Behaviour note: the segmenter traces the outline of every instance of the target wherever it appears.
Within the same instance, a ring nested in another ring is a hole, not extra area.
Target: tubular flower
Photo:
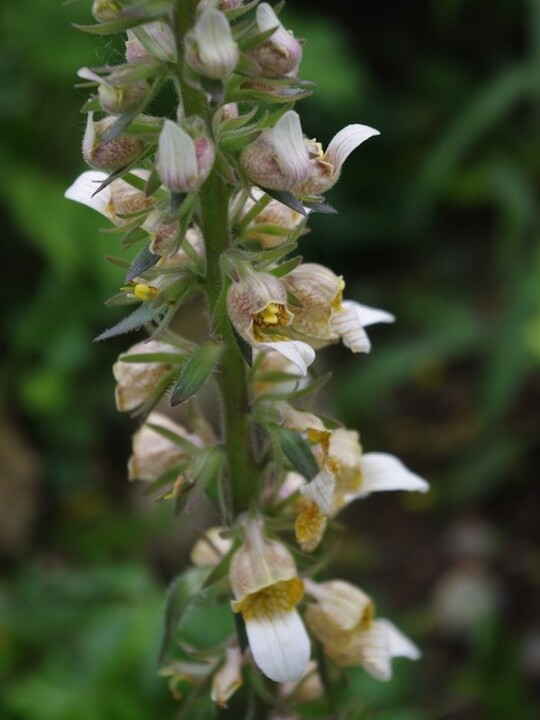
[[[113,374],[117,383],[115,392],[116,406],[119,411],[130,411],[139,407],[151,394],[156,385],[174,368],[174,364],[169,362],[163,362],[135,363],[129,362],[129,356],[143,354],[166,353],[173,353],[178,354],[178,348],[160,341],[150,340],[150,341],[137,343],[120,356],[118,360],[113,366]]]
[[[332,187],[338,181],[343,164],[348,157],[358,146],[371,137],[379,135],[378,131],[368,126],[357,124],[351,124],[339,131],[330,142],[326,151],[323,152],[321,144],[315,140],[306,141],[310,155],[310,171],[307,177],[295,185],[292,190],[296,194],[302,196],[311,196],[323,193]]]
[[[83,156],[86,162],[91,166],[98,169],[114,171],[126,166],[140,154],[143,148],[143,143],[139,137],[123,133],[111,140],[102,140],[106,133],[117,120],[113,117],[108,117],[97,122],[93,122],[93,113],[89,112],[82,146]]]
[[[200,14],[193,29],[185,37],[185,59],[188,65],[200,75],[215,80],[226,80],[234,70],[239,60],[239,49],[233,38],[229,23],[224,13],[215,8],[207,7]]]
[[[234,612],[241,613],[245,622],[250,647],[255,663],[267,677],[278,682],[296,681],[304,672],[310,658],[310,644],[308,636],[296,607],[303,595],[303,582],[299,579],[292,555],[284,545],[264,537],[261,518],[252,518],[246,521],[244,543],[232,558],[229,577],[235,599],[232,604]]]
[[[243,150],[240,156],[240,162],[245,172],[252,181],[264,188],[279,190],[289,190],[305,180],[308,176],[311,170],[308,152],[305,143],[298,114],[292,110],[285,113],[272,128],[263,131],[260,136]]]
[[[331,322],[333,316],[341,311],[342,294],[345,284],[341,276],[337,276],[329,269],[319,264],[313,263],[303,263],[293,270],[283,278],[284,285],[301,303],[300,307],[295,307],[294,321],[292,327],[294,331],[311,343],[320,345],[338,339],[338,335],[333,328]]]
[[[341,339],[346,347],[355,352],[370,352],[371,344],[364,329],[367,325],[379,322],[392,322],[395,317],[386,311],[362,305],[353,301],[343,300],[343,291],[345,284],[341,276],[337,276],[327,268],[317,263],[303,263],[282,279],[288,291],[301,303],[300,307],[295,306],[294,319],[290,330],[317,349],[329,343]]]
[[[341,428],[332,431],[328,451],[328,458],[332,461],[335,472],[335,485],[329,514],[334,515],[356,498],[365,497],[373,492],[399,490],[426,492],[430,488],[426,481],[406,468],[404,464],[395,456],[385,453],[362,453],[358,432]]]
[[[138,431],[134,434],[132,442],[132,453],[128,462],[128,476],[130,480],[140,480],[148,482],[152,482],[166,472],[182,464],[190,457],[182,447],[149,426],[155,425],[174,433],[200,448],[204,445],[197,435],[188,433],[186,429],[163,414],[154,411],[150,413],[145,422]]]
[[[165,187],[175,193],[186,193],[197,189],[209,175],[213,165],[215,154],[214,147],[210,139],[194,130],[195,137],[170,119],[165,119],[159,140],[156,162],[158,174]]]
[[[267,3],[261,3],[257,6],[256,15],[256,24],[261,34],[275,28],[273,35],[247,54],[253,63],[255,73],[264,77],[278,77],[295,73],[300,62],[302,53],[302,48],[300,43],[291,32],[285,29],[272,7]]]
[[[339,666],[363,666],[366,671],[376,679],[387,682],[391,677],[391,658],[398,656],[417,659],[421,656],[418,648],[388,620],[375,618],[375,610],[373,602],[363,591],[347,582],[338,580],[319,584],[307,579],[306,590],[317,602],[308,606],[306,618],[310,630],[322,643],[326,654]]]
[[[230,320],[241,337],[256,348],[276,350],[298,366],[304,376],[307,371],[307,367],[315,357],[313,350],[305,343],[291,340],[285,335],[279,334],[283,328],[291,323],[293,316],[286,306],[287,297],[285,287],[279,279],[268,273],[254,271],[247,266],[243,266],[242,275],[239,280],[230,286],[227,296],[227,306]]]

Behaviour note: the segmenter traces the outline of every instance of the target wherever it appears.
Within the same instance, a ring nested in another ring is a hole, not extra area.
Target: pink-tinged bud
[[[116,120],[116,118],[109,117],[97,122],[93,122],[93,113],[88,113],[87,123],[83,141],[83,157],[88,164],[98,169],[111,170],[117,170],[129,164],[143,151],[143,141],[138,137],[123,133],[111,140],[103,142],[102,138]]]
[[[152,58],[165,62],[171,63],[175,63],[177,59],[177,53],[175,37],[171,27],[165,22],[161,20],[157,20],[137,26],[127,31],[126,58],[128,62],[143,58],[145,59]],[[127,57],[128,50],[127,43],[130,43],[129,53],[133,60]],[[138,41],[139,46],[136,46],[134,41]]]
[[[324,153],[320,144],[314,140],[309,141],[309,149],[311,157],[310,164],[310,171],[306,178],[294,187],[292,191],[301,196],[311,196],[323,193],[332,187],[339,178],[342,166],[350,154],[367,139],[380,134],[377,130],[367,126],[358,124],[353,124],[345,127],[335,135]]]
[[[289,235],[275,234],[257,230],[255,226],[260,224],[271,225],[292,232],[305,220],[305,216],[276,200],[272,199],[256,217],[246,230],[246,234],[260,241],[261,245],[264,249],[270,249],[288,242]],[[254,187],[251,192],[252,197],[247,200],[243,209],[244,214],[248,212],[265,194],[258,187]]]
[[[150,239],[150,244],[149,248],[151,252],[165,258],[176,249],[178,242],[178,237],[180,229],[179,221],[176,220],[171,223],[165,221],[161,212],[157,210],[149,214],[142,225],[143,229],[147,232]]]
[[[132,30],[127,30],[127,39],[125,42],[125,58],[127,63],[132,63],[151,58],[151,55],[140,41],[134,34]]]
[[[259,32],[263,33],[272,29],[277,28],[271,37],[253,50],[248,55],[253,62],[256,73],[264,77],[278,77],[295,73],[302,56],[302,46],[290,31],[286,30],[270,5],[266,3],[261,3],[257,6],[256,15],[256,22]]]
[[[174,364],[166,362],[135,363],[129,362],[129,355],[135,355],[152,353],[178,353],[178,349],[172,345],[154,340],[137,343],[119,357],[118,361],[113,366],[113,374],[117,383],[115,393],[117,409],[122,412],[136,409],[149,397],[158,382],[173,369]]]
[[[281,117],[273,128],[263,131],[257,139],[243,150],[240,156],[240,162],[245,172],[256,184],[266,188],[280,190],[288,190],[302,183],[308,176],[310,172],[310,161],[308,151],[306,147],[298,114],[292,110],[287,112]]]
[[[193,132],[194,137],[176,123],[166,118],[160,135],[157,156],[157,171],[162,182],[171,192],[185,193],[195,190],[202,184],[209,174],[212,168],[215,156],[214,147],[210,139],[195,130]]]
[[[122,17],[123,13],[121,5],[115,0],[94,0],[92,7],[92,13],[95,19],[101,22],[108,22],[116,20]]]
[[[233,102],[227,103],[219,107],[216,111],[214,115],[213,122],[214,127],[218,126],[222,123],[239,117],[239,112],[237,104]]]
[[[229,23],[225,15],[217,9],[208,7],[200,14],[193,29],[185,37],[185,62],[198,74],[214,80],[226,80],[235,69],[239,59],[239,49],[233,38]]]

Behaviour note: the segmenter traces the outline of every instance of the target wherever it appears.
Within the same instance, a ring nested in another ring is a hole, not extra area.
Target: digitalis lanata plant
[[[92,11],[97,23],[80,29],[98,35],[123,34],[126,58],[118,64],[78,70],[89,92],[82,154],[89,167],[66,192],[67,198],[86,204],[103,215],[119,235],[122,248],[138,247],[133,262],[115,261],[125,271],[110,305],[132,306],[128,314],[98,340],[138,330],[138,341],[122,353],[113,367],[117,409],[139,418],[128,466],[129,479],[144,482],[154,496],[169,500],[177,515],[194,508],[204,495],[215,508],[216,522],[192,548],[191,562],[169,588],[160,668],[182,708],[180,718],[208,718],[230,705],[231,718],[303,718],[306,702],[318,701],[321,711],[344,718],[338,691],[350,666],[360,666],[377,680],[390,680],[393,656],[419,657],[418,648],[388,620],[379,618],[367,591],[332,577],[327,530],[347,505],[382,490],[426,491],[428,484],[388,453],[363,451],[358,432],[319,415],[312,402],[323,381],[314,372],[315,353],[338,341],[355,354],[371,351],[366,326],[394,321],[392,314],[345,298],[346,280],[320,264],[303,262],[296,249],[303,244],[310,212],[333,212],[326,199],[351,151],[379,133],[367,125],[352,123],[337,131],[326,147],[306,134],[295,104],[311,93],[311,83],[300,78],[303,42],[282,24],[282,8],[254,0],[95,0]],[[188,299],[204,306],[208,337],[200,344],[182,334],[182,307]],[[219,424],[206,419],[195,397],[207,383],[221,409]],[[171,100],[167,118],[151,113],[156,94]],[[175,419],[175,407],[187,403],[190,428]]]

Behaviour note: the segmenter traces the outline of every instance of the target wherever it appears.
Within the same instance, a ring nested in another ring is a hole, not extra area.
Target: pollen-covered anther
[[[270,619],[282,612],[292,612],[304,595],[304,584],[301,579],[294,577],[288,580],[280,581],[249,595],[238,601],[233,601],[232,605],[234,612],[241,613],[245,621]]]
[[[255,314],[253,318],[253,329],[255,338],[260,341],[264,340],[265,336],[262,330],[269,328],[275,328],[285,326],[291,323],[291,314],[284,305],[277,303],[271,303],[263,310]]]
[[[321,430],[314,428],[307,428],[307,434],[308,440],[313,444],[320,444],[323,451],[327,454],[329,450],[329,446],[331,434],[331,431],[325,430]],[[335,473],[336,471],[330,466],[330,470]]]
[[[159,293],[159,289],[153,286],[137,283],[133,288],[132,292],[135,297],[140,300],[144,302],[149,301],[155,298]]]
[[[327,523],[327,518],[321,511],[315,502],[311,501],[308,506],[297,516],[295,523],[295,531],[296,539],[301,549],[305,552],[311,552],[317,548],[324,534]]]

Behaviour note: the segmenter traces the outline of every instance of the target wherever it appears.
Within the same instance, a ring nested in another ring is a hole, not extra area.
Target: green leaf
[[[269,273],[277,277],[281,277],[286,275],[296,268],[302,261],[302,256],[297,256],[283,263],[277,267],[269,270]]]
[[[200,346],[190,357],[183,368],[177,381],[172,390],[169,401],[170,405],[174,407],[184,402],[198,392],[205,384],[215,368],[223,351],[223,346],[212,341],[207,341]]]
[[[73,23],[73,27],[79,30],[90,34],[99,35],[109,35],[124,32],[128,29],[141,25],[149,21],[149,17],[126,17],[111,21],[88,25]]]
[[[151,252],[147,244],[135,257],[124,279],[126,283],[131,281],[136,277],[143,274],[146,271],[155,265],[161,257]]]
[[[319,472],[319,467],[308,443],[300,434],[287,428],[276,425],[269,425],[267,428],[274,440],[279,445],[285,456],[289,461],[295,470],[308,480],[313,479]]]
[[[261,187],[262,190],[272,197],[288,207],[307,217],[307,213],[303,203],[290,191],[280,190],[275,190]]]
[[[220,448],[215,446],[211,446],[206,448],[198,454],[189,473],[189,479],[191,483],[191,489],[185,503],[184,501],[181,506],[188,513],[192,512],[195,508],[200,498],[205,492],[210,483],[215,483],[219,486],[222,482],[222,477],[225,464],[224,454]]]
[[[144,303],[130,314],[115,325],[103,332],[94,339],[94,342],[105,340],[140,328],[145,324],[151,321],[163,313],[163,307],[153,308],[148,303]]]
[[[189,607],[196,599],[198,594],[211,570],[207,567],[193,567],[175,579],[169,587],[165,598],[164,619],[164,626],[161,647],[159,653],[159,664],[164,664],[168,659],[175,632]]]
[[[145,424],[153,430],[167,439],[181,447],[184,451],[190,455],[197,455],[202,449],[183,436],[176,433],[160,425],[149,423]]]

